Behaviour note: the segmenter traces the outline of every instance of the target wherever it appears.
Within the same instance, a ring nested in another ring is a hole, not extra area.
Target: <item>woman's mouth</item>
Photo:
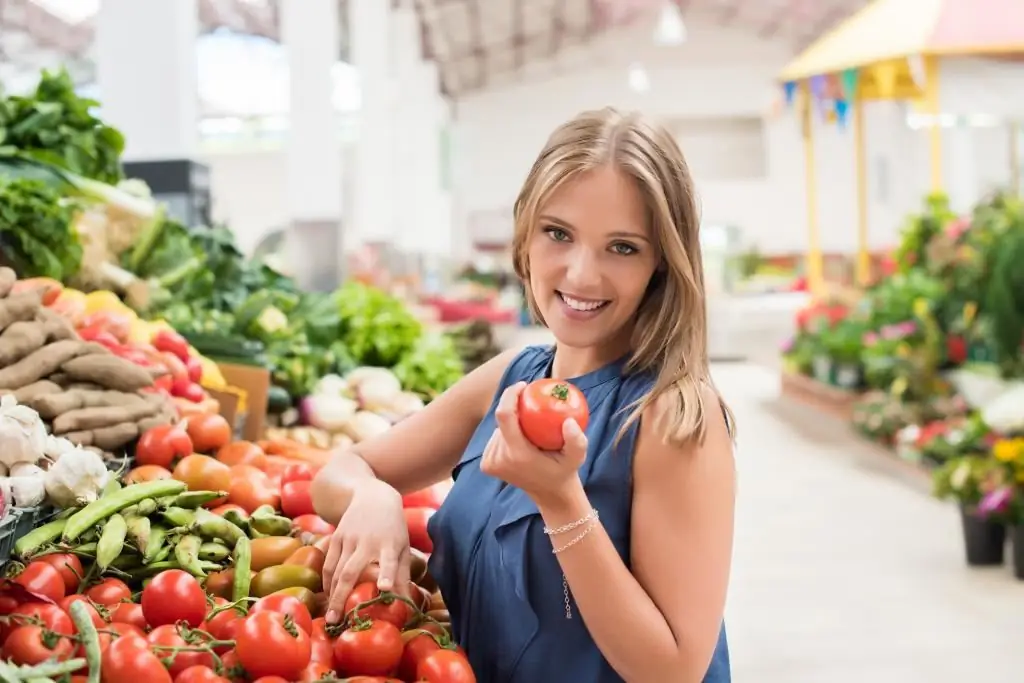
[[[564,305],[563,308],[571,317],[589,317],[596,314],[607,306],[610,302],[609,300],[591,299],[577,297],[560,291],[555,291]]]

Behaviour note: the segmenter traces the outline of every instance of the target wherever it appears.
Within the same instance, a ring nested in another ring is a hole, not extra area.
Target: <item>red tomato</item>
[[[92,621],[97,628],[105,628],[107,622],[101,614],[94,603],[85,596],[80,594],[73,594],[65,597],[58,603],[61,609],[66,613],[70,615],[70,611],[71,605],[75,602],[82,602],[85,606],[90,615]]]
[[[316,468],[312,465],[308,463],[296,463],[287,466],[282,475],[281,484],[286,484],[295,481],[312,481],[316,473]]]
[[[246,517],[248,516],[244,508],[238,505],[229,503],[226,503],[221,505],[211,508],[212,513],[223,516],[227,512],[232,510]]]
[[[162,329],[152,336],[151,342],[152,346],[160,351],[169,352],[178,358],[183,363],[187,362],[190,356],[189,345],[186,339],[175,331],[167,329]]]
[[[34,666],[52,658],[61,661],[70,658],[75,648],[73,641],[61,636],[52,641],[41,626],[32,625],[18,626],[11,631],[4,642],[0,656],[14,664]]]
[[[144,614],[144,610],[140,604],[128,602],[121,602],[109,608],[110,612],[110,621],[114,623],[120,623],[133,625],[144,631],[148,628],[149,624]]]
[[[518,403],[518,416],[520,426],[525,437],[539,449],[547,451],[559,451],[564,447],[563,425],[566,420],[571,418],[576,420],[582,430],[586,429],[589,418],[589,411],[586,399],[582,392],[572,384],[563,380],[541,379],[530,383],[520,395]]]
[[[231,427],[223,416],[216,414],[201,414],[188,418],[188,433],[192,440],[195,451],[199,453],[213,453],[231,441],[232,435]]]
[[[83,327],[76,330],[78,334],[84,341],[95,342],[109,349],[113,349],[120,346],[121,342],[117,337],[110,332],[97,325],[91,325],[93,326]]]
[[[202,665],[197,665],[185,669],[174,678],[174,683],[229,683],[228,679],[218,675],[212,668]]]
[[[298,683],[315,683],[316,681],[329,680],[333,678],[332,674],[333,670],[329,664],[320,662],[312,661],[301,672],[297,680]]]
[[[116,311],[109,311],[101,310],[86,316],[79,324],[80,327],[93,327],[103,329],[107,331],[121,343],[127,342],[132,326],[132,316]]]
[[[311,653],[311,662],[315,662],[330,665],[333,661],[333,644],[331,636],[327,633],[326,626],[326,622],[323,617],[319,617],[313,620],[310,635],[312,648]]]
[[[45,555],[39,558],[39,561],[49,564],[58,570],[64,582],[66,589],[66,594],[74,594],[77,590],[82,576],[84,576],[84,571],[82,563],[76,555],[69,553],[57,553]]]
[[[293,624],[286,623],[286,616],[277,613],[266,611],[250,615],[244,619],[236,635],[236,652],[240,663],[252,677],[276,675],[293,680],[309,664],[311,653],[310,639],[306,632]]]
[[[112,641],[102,656],[102,683],[138,683],[143,680],[147,683],[172,683],[172,677],[157,655],[150,650],[149,645],[145,639],[137,636],[123,636]]]
[[[415,549],[428,554],[432,552],[433,548],[433,544],[427,530],[427,525],[429,520],[436,511],[431,508],[422,507],[424,508],[407,508],[403,510],[409,534],[410,546]]]
[[[156,575],[143,590],[141,600],[142,610],[149,625],[157,626],[184,621],[193,627],[198,627],[205,617],[207,604],[204,591],[196,579],[186,572],[179,570],[167,570]]]
[[[55,303],[62,293],[64,288],[62,283],[57,280],[46,277],[33,277],[20,279],[15,282],[11,290],[11,294],[19,294],[30,291],[38,290],[41,296],[41,302],[44,307],[48,307]]]
[[[337,528],[316,514],[306,514],[295,517],[292,522],[293,529],[319,536],[332,534]]]
[[[311,514],[316,514],[311,497],[311,481],[292,481],[281,486],[281,511],[290,518]]]
[[[197,384],[201,383],[203,372],[203,365],[201,360],[196,357],[190,357],[185,364],[189,379],[193,382]]]
[[[455,650],[441,649],[429,655],[419,664],[416,674],[416,680],[431,683],[476,683],[476,678],[468,661],[465,656]]]
[[[171,394],[195,403],[202,403],[207,397],[205,390],[198,384],[190,381],[176,393],[173,386]]]
[[[224,641],[233,640],[244,615],[234,608],[218,611],[212,616],[208,616],[200,628],[211,635],[216,639]],[[222,598],[215,598],[215,610],[228,603]],[[227,652],[229,646],[220,646],[214,649],[219,653]]]
[[[9,622],[0,629],[0,636],[4,637],[19,626],[32,625],[41,626],[50,631],[64,635],[72,635],[74,631],[73,623],[69,615],[59,606],[47,603],[31,602],[19,606],[8,615]]]
[[[264,676],[254,680],[253,683],[292,683],[284,678],[280,676]]]
[[[19,584],[31,594],[47,599],[55,603],[60,601],[66,594],[66,587],[65,582],[60,571],[50,564],[39,559],[28,564],[22,572],[15,578],[15,582]]]
[[[400,663],[398,669],[398,675],[406,681],[415,681],[419,664],[429,655],[441,649],[435,635],[422,629],[412,629],[401,634],[405,643]]]
[[[179,460],[193,453],[193,443],[183,424],[179,423],[175,425],[160,425],[150,428],[140,436],[136,449],[136,458],[139,465],[156,465],[169,470],[174,468]]]
[[[228,466],[243,465],[249,465],[258,469],[263,470],[266,460],[266,455],[258,445],[248,441],[234,441],[218,449],[215,458]]]
[[[186,650],[175,651],[171,648],[186,648],[190,645],[185,641],[176,625],[167,624],[154,628],[145,638],[155,653],[163,660],[170,661],[168,668],[172,676],[176,676],[188,669],[195,666],[214,667],[213,655],[209,652]]]
[[[85,591],[85,596],[97,604],[105,606],[113,606],[121,602],[130,600],[132,593],[130,588],[121,580],[114,578],[106,578],[91,587]]]
[[[398,666],[401,659],[403,648],[401,633],[393,624],[383,621],[373,621],[351,627],[340,634],[335,642],[334,649],[334,663],[336,671],[342,676],[363,675],[387,676]]]
[[[344,611],[347,616],[362,603],[377,600],[374,604],[361,608],[355,615],[376,621],[386,621],[401,630],[412,617],[412,608],[399,598],[381,598],[381,593],[376,584],[372,582],[364,582],[356,586],[349,595],[344,606]]]
[[[260,599],[250,607],[249,615],[265,611],[274,612],[280,614],[290,616],[296,625],[308,635],[312,633],[312,617],[306,605],[299,599],[291,595],[276,593]]]

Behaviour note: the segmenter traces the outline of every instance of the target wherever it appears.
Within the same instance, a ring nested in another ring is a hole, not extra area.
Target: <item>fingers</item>
[[[368,563],[370,559],[362,548],[357,548],[355,552],[348,554],[343,553],[343,557],[339,563],[339,568],[335,573],[329,594],[329,600],[326,617],[327,624],[339,623],[344,617],[344,605],[363,569]]]
[[[408,545],[398,558],[396,581],[396,592],[405,597],[410,598],[414,597],[410,594],[411,574],[411,552]]]
[[[508,445],[517,448],[527,446],[528,443],[522,433],[518,418],[518,405],[519,397],[526,385],[522,381],[510,386],[503,392],[495,411],[495,415],[499,430]]]
[[[397,579],[399,560],[399,555],[394,546],[386,546],[381,549],[379,560],[379,573],[377,581],[377,586],[380,591],[394,591],[397,584],[401,588],[401,583],[396,583]]]
[[[586,437],[583,431],[575,419],[569,418],[564,421],[562,431],[565,444],[563,448],[563,453],[572,458],[582,461],[586,457],[588,442]]]
[[[331,536],[325,557],[323,572],[323,584],[325,588],[333,585],[333,581],[334,575],[338,567],[342,552],[342,548],[343,544],[341,534],[336,530]]]

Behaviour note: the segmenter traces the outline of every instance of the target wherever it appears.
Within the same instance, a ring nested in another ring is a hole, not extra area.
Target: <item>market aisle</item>
[[[736,683],[959,683],[981,676],[994,683],[1018,682],[1024,669],[1024,652],[1018,644],[1024,629],[1024,586],[1014,581],[1007,570],[968,571],[960,555],[958,518],[953,510],[883,470],[872,451],[845,430],[845,426],[778,401],[778,372],[747,364],[716,366],[714,377],[737,414],[740,438],[738,524],[728,615]]]

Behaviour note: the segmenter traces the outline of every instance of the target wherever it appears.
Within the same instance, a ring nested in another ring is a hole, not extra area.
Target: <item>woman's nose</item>
[[[593,255],[589,249],[578,248],[573,250],[569,257],[569,262],[567,270],[567,279],[570,284],[578,288],[582,288],[600,283],[601,277],[598,259]],[[585,293],[581,291],[577,291],[581,295]]]

